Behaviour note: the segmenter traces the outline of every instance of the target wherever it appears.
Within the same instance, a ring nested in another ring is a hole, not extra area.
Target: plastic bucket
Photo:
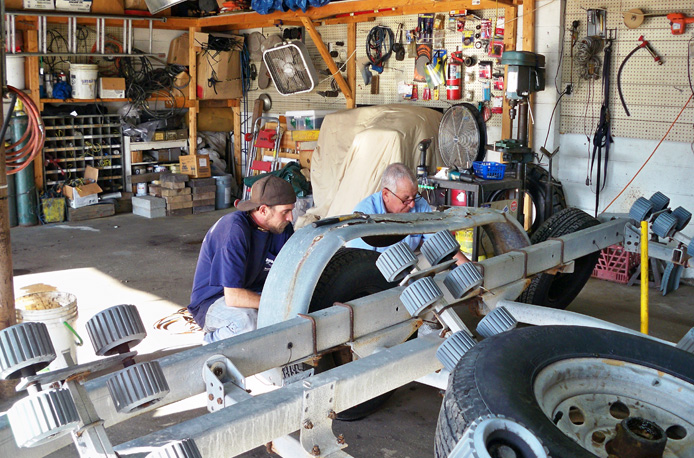
[[[214,176],[216,187],[215,210],[230,208],[232,204],[232,199],[231,190],[233,177],[230,173],[222,176]]]
[[[21,56],[5,55],[5,62],[7,85],[12,86],[18,89],[25,89],[25,57]]]
[[[81,341],[74,331],[74,325],[78,315],[76,297],[70,293],[50,291],[34,293],[20,297],[15,302],[15,306],[18,323],[25,322],[41,322],[46,325],[57,356],[55,360],[49,365],[49,370],[54,370],[67,366],[61,352],[68,350],[74,362],[76,363],[76,338]]]
[[[70,64],[70,80],[72,88],[72,98],[77,99],[96,99],[98,76],[98,65],[94,64]]]

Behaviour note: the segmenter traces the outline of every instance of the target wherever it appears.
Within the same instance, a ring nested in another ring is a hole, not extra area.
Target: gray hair
[[[393,163],[388,165],[384,171],[381,180],[381,189],[387,188],[394,193],[398,192],[397,185],[402,179],[408,180],[415,186],[417,186],[417,182],[416,177],[412,171],[412,170],[402,163]]]

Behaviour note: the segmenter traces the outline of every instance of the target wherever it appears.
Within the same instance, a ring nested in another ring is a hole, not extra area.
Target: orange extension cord
[[[15,174],[27,167],[38,155],[42,151],[45,141],[46,134],[43,120],[37,107],[29,96],[22,91],[11,86],[7,86],[10,91],[16,93],[18,99],[24,104],[24,109],[28,116],[28,126],[23,136],[20,140],[6,148],[6,171],[8,175]],[[27,144],[15,151],[25,140]]]

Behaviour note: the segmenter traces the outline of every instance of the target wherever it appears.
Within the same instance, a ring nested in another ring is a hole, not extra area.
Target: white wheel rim
[[[536,377],[533,384],[536,400],[547,417],[565,434],[591,453],[604,458],[608,456],[605,446],[616,434],[616,425],[627,417],[641,417],[657,424],[669,435],[663,458],[684,457],[694,449],[694,413],[691,406],[694,399],[694,385],[671,375],[641,365],[610,359],[576,358],[559,361],[544,368]]]

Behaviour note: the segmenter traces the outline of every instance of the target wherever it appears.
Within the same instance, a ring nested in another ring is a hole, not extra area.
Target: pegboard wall
[[[419,97],[418,101],[405,100],[398,92],[399,82],[413,83],[415,59],[407,53],[404,61],[396,61],[394,53],[386,63],[383,73],[379,76],[379,94],[371,95],[371,85],[365,85],[359,69],[357,69],[357,80],[356,101],[357,105],[378,105],[396,103],[404,103],[430,107],[445,108],[468,100],[463,100],[447,101],[445,84],[439,87],[439,100],[422,101],[423,91],[427,83],[417,83]],[[366,40],[369,32],[373,27],[381,25],[390,27],[398,41],[397,29],[399,24],[404,24],[404,30],[416,29],[418,15],[379,17],[374,21],[357,24],[357,48],[354,56],[347,56],[347,25],[328,25],[317,28],[325,44],[339,53],[335,60],[339,68],[349,58],[358,60],[366,56]],[[273,112],[281,113],[289,110],[324,109],[340,110],[345,108],[345,97],[341,94],[334,98],[324,98],[315,92],[286,96],[279,95],[272,84],[265,90],[259,90],[254,80],[248,95],[248,100],[254,100],[263,92],[270,94],[273,101]],[[463,51],[463,56],[472,56],[478,61],[493,61],[493,71],[498,60],[487,56],[484,49],[463,48],[463,33],[448,29],[448,15],[445,14],[446,23],[445,38],[445,45],[448,55],[457,48]],[[467,68],[463,66],[462,85],[463,97],[466,91],[472,91],[472,104],[483,100],[483,83],[478,77],[478,65]],[[306,36],[304,41],[319,73],[319,83],[317,90],[331,90],[332,77],[324,75],[321,71],[327,68],[310,37]],[[498,14],[496,9],[473,11],[480,17],[494,20]],[[265,37],[282,32],[280,27],[256,29],[262,32]],[[466,20],[465,31],[479,32],[475,28],[480,22],[476,20]],[[501,126],[501,114],[494,114],[487,125]],[[493,96],[503,96],[503,90],[491,90]],[[502,7],[498,11],[499,18],[503,17],[504,11]],[[407,49],[406,33],[403,33],[403,43]],[[261,61],[253,61],[259,70]],[[338,46],[337,42],[342,42],[345,46]],[[247,30],[240,33],[248,33],[254,30]],[[342,75],[346,78],[346,69]]]
[[[580,79],[576,59],[571,66],[572,55],[571,22],[579,20],[578,41],[586,37],[587,9],[598,8],[606,11],[606,28],[615,30],[616,36],[612,46],[612,63],[610,71],[609,103],[612,122],[612,136],[660,140],[692,94],[688,77],[688,61],[688,48],[694,57],[694,24],[687,25],[684,35],[672,35],[669,22],[664,16],[673,12],[680,12],[689,17],[694,16],[694,6],[690,0],[680,0],[649,2],[634,0],[614,0],[588,1],[568,0],[566,4],[564,42],[563,47],[562,88],[573,81],[574,93],[561,99],[561,133],[572,133],[583,134],[591,137],[598,123],[603,98],[602,89],[602,78],[595,80]],[[691,143],[694,139],[694,103],[690,103],[668,135],[667,140]],[[662,58],[664,65],[658,65],[646,49],[640,49],[626,63],[621,76],[623,94],[631,116],[627,115],[620,101],[617,88],[617,76],[620,65],[628,54],[640,43],[638,39],[642,35]],[[642,9],[646,14],[661,13],[664,17],[646,17],[642,25],[634,29],[626,28],[621,13],[635,8]],[[604,51],[598,53],[600,62],[604,62]],[[555,75],[547,75],[549,82]]]

